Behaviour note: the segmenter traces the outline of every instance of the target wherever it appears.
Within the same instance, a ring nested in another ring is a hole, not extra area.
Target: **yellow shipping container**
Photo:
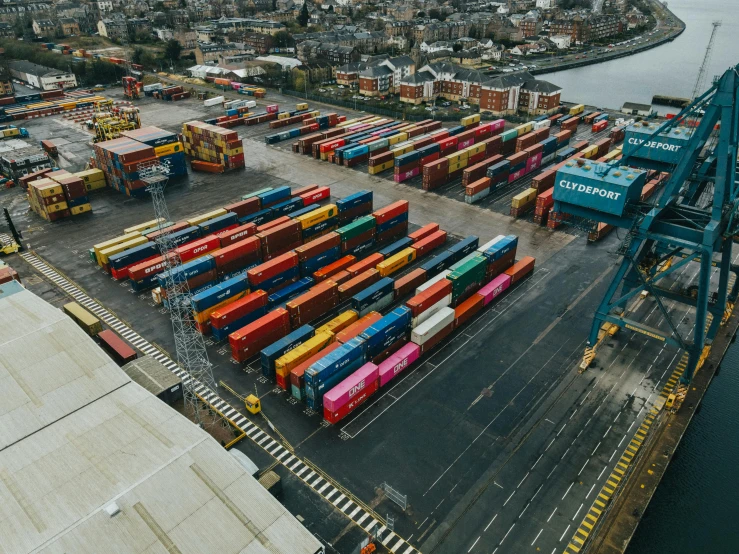
[[[98,169],[91,169],[83,171],[72,174],[82,179],[86,184],[94,182],[101,181],[105,182],[105,176],[102,170]]]
[[[290,116],[289,112],[281,112],[283,113],[279,113],[277,119],[280,120],[289,118]]]
[[[102,181],[96,181],[88,183],[85,183],[86,190],[89,191],[98,190],[106,187],[106,183],[103,179]]]
[[[70,208],[70,211],[71,215],[80,215],[80,214],[92,211],[91,205],[90,203],[87,203],[80,205]]]
[[[587,159],[591,159],[595,157],[598,151],[598,146],[594,145],[592,145],[585,148],[582,152],[582,157],[586,158]]]
[[[451,173],[460,169],[467,167],[468,163],[468,159],[464,159],[452,164],[450,162],[448,169],[448,173]]]
[[[100,255],[101,251],[115,245],[127,242],[141,236],[139,232],[135,232],[127,235],[124,235],[113,238],[93,246],[94,251],[96,256],[97,263],[101,266]]]
[[[99,251],[98,258],[101,265],[107,264],[110,256],[126,250],[149,242],[147,238],[140,235],[130,240],[113,245]]]
[[[396,148],[391,150],[392,153],[394,158],[399,156],[410,152],[414,150],[414,146],[412,144],[408,144],[408,145],[401,147]]]
[[[369,174],[376,174],[386,170],[394,167],[394,160],[390,160],[381,164],[369,167]]]
[[[389,137],[388,138],[388,144],[389,146],[394,145],[400,142],[406,141],[408,137],[407,133],[403,132],[400,132],[396,134]]]
[[[204,222],[218,217],[227,213],[226,209],[219,209],[195,217],[190,219],[186,220],[190,226],[195,226]]]
[[[165,221],[161,218],[157,218],[134,226],[129,227],[124,229],[124,233],[127,234],[138,232],[141,233],[148,230],[156,227],[159,223]]]
[[[301,103],[297,103],[296,106],[296,110],[304,110],[308,109],[308,103],[303,102]]]
[[[486,144],[475,144],[464,149],[468,154],[468,156],[473,156],[486,150]]]
[[[573,115],[574,116],[580,114],[584,112],[584,105],[580,104],[580,105],[573,106],[569,111],[569,115]]]
[[[301,229],[306,229],[316,225],[328,219],[337,215],[338,211],[336,205],[332,204],[327,205],[295,218],[301,223]]]
[[[48,213],[53,213],[64,210],[68,208],[68,205],[66,201],[64,201],[52,205],[48,205],[44,206],[45,211]]]
[[[46,198],[58,195],[63,194],[63,190],[61,186],[50,179],[47,180],[49,181],[40,186],[39,181],[35,181],[32,186],[37,190],[40,196]],[[45,178],[43,181],[47,181]]]
[[[533,130],[534,125],[533,122],[531,122],[518,126],[514,128],[517,132],[517,136],[520,136]]]
[[[413,248],[407,248],[377,264],[376,268],[382,277],[385,277],[401,269],[416,259],[416,250]]]
[[[513,197],[511,207],[514,208],[519,208],[524,207],[531,203],[535,201],[537,196],[537,188],[529,188],[523,192]]]
[[[290,371],[331,344],[334,340],[334,334],[330,332],[320,332],[316,330],[316,335],[299,346],[283,355],[275,361],[275,369],[277,374],[283,377],[287,377]]]
[[[334,318],[327,323],[316,329],[315,332],[317,334],[325,332],[329,332],[336,334],[358,320],[358,313],[352,310],[347,310]]]
[[[156,156],[165,156],[181,152],[184,150],[184,145],[178,141],[173,143],[161,146],[155,147],[154,150]]]
[[[467,116],[463,117],[460,121],[461,125],[465,126],[480,122],[481,117],[480,114],[474,114]]]
[[[461,150],[453,154],[447,155],[446,157],[449,161],[450,165],[466,159],[469,157],[469,153],[465,150]]]

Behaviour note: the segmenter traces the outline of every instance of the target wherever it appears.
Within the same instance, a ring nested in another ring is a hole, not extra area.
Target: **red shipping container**
[[[258,309],[267,305],[268,299],[268,295],[265,291],[257,290],[211,313],[210,320],[212,326],[219,329]]]
[[[370,157],[368,163],[369,166],[381,165],[383,163],[393,160],[394,156],[393,152],[385,152],[378,154],[376,154]]]
[[[338,333],[336,335],[336,343],[343,344],[356,337],[369,327],[384,317],[380,313],[373,311],[367,314]]]
[[[344,225],[356,219],[361,216],[369,214],[372,210],[372,202],[368,202],[355,207],[338,213],[338,218],[339,224]]]
[[[232,348],[239,349],[250,342],[270,334],[277,330],[285,328],[289,328],[289,315],[287,310],[283,308],[277,308],[251,323],[234,332],[229,335],[229,342]],[[241,300],[249,298],[248,296]]]
[[[164,258],[161,256],[157,256],[146,261],[129,266],[128,271],[129,278],[136,281],[139,281],[147,277],[161,273],[164,269]]]
[[[295,329],[318,318],[335,307],[338,303],[338,285],[332,280],[327,280],[313,287],[307,292],[286,303],[286,307],[289,314],[291,326]]]
[[[230,245],[219,250],[213,255],[217,268],[221,268],[227,264],[233,261],[248,257],[255,258],[253,261],[259,260],[260,242],[257,237],[250,237]]]
[[[319,202],[330,197],[330,187],[319,187],[315,189],[299,196],[303,201],[305,206],[311,205]]]
[[[273,228],[281,225],[288,222],[292,222],[291,218],[287,216],[281,216],[281,217],[258,226],[257,229],[257,233],[262,233]]]
[[[296,248],[295,251],[298,256],[299,261],[304,261],[314,257],[336,246],[339,246],[341,242],[340,236],[335,232],[331,232],[325,235]]]
[[[536,259],[530,256],[526,256],[514,264],[508,269],[504,273],[511,276],[511,286],[521,280],[526,276],[533,271]]]
[[[384,260],[384,256],[378,253],[374,253],[363,259],[346,268],[352,277],[356,276],[370,269],[375,268],[377,264],[378,264]]]
[[[525,149],[525,150],[528,154],[530,158],[531,157],[535,156],[535,155],[543,152],[543,145],[540,143],[531,146]]]
[[[343,301],[353,296],[378,281],[380,277],[379,272],[375,269],[369,269],[364,272],[353,277],[351,275],[348,271],[340,272],[343,273],[347,273],[349,279],[339,285],[338,291],[340,300]],[[334,275],[333,280],[336,281],[336,275]]]
[[[376,211],[372,214],[376,221],[377,226],[404,213],[408,212],[408,208],[409,204],[407,200],[400,200]]]
[[[349,240],[341,243],[341,252],[344,253],[360,245],[365,243],[370,240],[375,236],[375,230],[376,229],[372,228]]]
[[[447,158],[444,158],[424,165],[422,169],[424,175],[432,175],[441,172],[448,173],[449,161]]]
[[[507,160],[510,161],[510,166],[514,166],[524,162],[528,159],[528,152],[522,151],[507,157]]]
[[[413,291],[427,280],[427,275],[425,270],[421,268],[417,268],[409,273],[395,280],[394,285],[394,297],[396,300],[407,295],[408,294]]]
[[[319,283],[327,279],[333,275],[348,268],[350,266],[356,262],[356,258],[351,255],[343,257],[336,261],[324,267],[313,273],[313,277],[317,283]]]
[[[220,244],[222,248],[229,246],[237,242],[239,242],[256,234],[257,226],[253,223],[248,223],[231,229],[217,233],[216,234],[220,241]]]
[[[415,318],[426,310],[452,293],[452,282],[446,279],[441,279],[420,293],[416,295],[407,301],[406,305],[411,311],[412,316]]]
[[[426,255],[446,242],[447,238],[447,231],[439,230],[424,238],[414,243],[410,246],[416,250],[416,259]]]
[[[408,222],[404,221],[396,225],[391,228],[386,230],[381,233],[376,235],[375,240],[378,245],[386,244],[397,239],[397,238],[407,234],[408,226]]]
[[[493,279],[505,271],[512,266],[515,260],[515,250],[509,252],[497,260],[489,264],[486,269],[486,280],[489,281]]]
[[[302,389],[304,385],[303,381],[304,377],[304,372],[314,363],[341,346],[341,344],[337,342],[333,342],[322,350],[309,358],[290,371],[290,384],[300,389]]]
[[[324,407],[324,419],[331,424],[335,424],[339,422],[352,412],[365,403],[379,388],[379,379],[375,379],[365,383],[362,390],[348,402],[344,404],[335,411],[331,411]]]
[[[412,239],[415,242],[419,241],[439,230],[439,223],[430,223],[408,235],[408,237]]]
[[[249,270],[247,273],[250,284],[256,286],[267,280],[280,274],[298,265],[298,256],[293,252],[288,252],[258,266]]]
[[[479,294],[474,294],[455,308],[455,328],[458,328],[468,321],[484,307],[484,298]]]
[[[179,255],[182,262],[186,262],[194,259],[216,250],[220,248],[220,241],[218,237],[214,235],[209,235],[209,236],[190,242],[185,245],[179,247],[175,250]]]
[[[420,346],[420,350],[421,354],[429,351],[438,344],[451,333],[454,329],[454,322],[451,322],[448,326],[442,329],[435,335],[430,339],[424,343],[424,345]]]
[[[257,196],[227,205],[223,207],[227,212],[231,212],[236,214],[239,219],[253,213],[259,211],[260,207],[260,200]]]
[[[340,271],[331,276],[331,280],[335,282],[338,286],[345,282],[351,278],[351,275],[345,270]]]
[[[319,188],[317,184],[314,184],[303,187],[291,192],[291,197],[295,198],[313,191],[318,188]]]

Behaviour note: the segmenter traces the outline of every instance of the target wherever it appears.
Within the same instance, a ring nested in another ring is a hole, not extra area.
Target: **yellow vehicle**
[[[12,239],[11,242],[7,244],[0,242],[0,254],[9,255],[18,252],[20,248],[18,244]]]
[[[667,399],[665,403],[665,408],[670,409],[672,408],[676,399],[676,395],[674,394],[670,394]]]
[[[96,92],[100,92],[105,91],[105,86],[101,84],[98,84],[93,87],[92,86],[92,91]]]
[[[250,413],[255,414],[259,413],[261,410],[261,406],[260,399],[255,395],[251,394],[245,398],[245,407]]]

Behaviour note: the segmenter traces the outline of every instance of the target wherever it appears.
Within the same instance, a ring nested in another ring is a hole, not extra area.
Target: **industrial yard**
[[[291,140],[268,146],[265,137],[278,131],[262,125],[233,127],[243,145],[244,168],[230,168],[224,173],[194,172],[170,181],[165,194],[171,220],[179,222],[239,201],[246,195],[271,188],[329,187],[331,204],[368,189],[372,194],[373,211],[407,200],[407,235],[434,223],[447,234],[444,247],[404,266],[393,278],[407,276],[432,257],[473,235],[481,246],[499,236],[517,236],[517,259],[535,257],[535,268],[457,328],[347,416],[333,424],[263,375],[259,357],[237,363],[227,340],[205,337],[218,395],[230,408],[220,410],[236,421],[244,420],[247,437],[235,446],[262,467],[275,464],[286,488],[284,503],[331,552],[350,553],[368,532],[378,533],[378,546],[392,552],[577,552],[593,525],[583,527],[600,497],[605,506],[634,455],[631,451],[654,420],[685,361],[677,348],[625,330],[605,340],[594,363],[583,373],[578,372],[594,314],[621,259],[618,250],[621,238],[614,232],[591,245],[582,226],[564,225],[555,230],[535,221],[533,205],[519,217],[511,217],[512,200],[533,186],[539,170],[507,183],[475,203],[466,202],[461,175],[433,190],[424,190],[422,172],[400,183],[393,180],[392,171],[371,176],[367,162],[344,167],[291,151]],[[92,213],[49,223],[30,210],[23,190],[3,190],[0,194],[28,248],[23,258],[13,258],[15,268],[25,277],[35,273],[45,280],[29,280],[29,290],[54,297],[50,284],[66,282],[65,292],[105,310],[113,324],[103,321],[144,353],[148,347],[176,360],[169,310],[155,302],[149,290],[135,291],[128,280],[115,280],[90,257],[90,248],[156,216],[148,194],[135,198],[108,188],[89,192]],[[81,172],[92,155],[89,132],[68,119],[54,115],[24,122],[32,138],[53,140],[59,149],[58,166],[71,172]],[[171,133],[180,133],[184,122],[222,116],[223,108],[187,98],[174,104],[148,97],[136,101],[143,126],[155,126]],[[645,295],[631,307],[631,317],[657,328],[665,321],[654,297]],[[663,280],[664,287],[678,291],[697,283],[699,264],[689,264]],[[611,135],[611,125],[594,132],[590,125],[576,125],[569,144],[587,141],[591,145]],[[696,325],[694,312],[667,300],[667,310],[684,332]],[[256,111],[274,102],[290,110],[297,100],[272,94],[258,101]],[[350,307],[340,302],[310,325],[319,327]],[[321,112],[354,119],[367,114],[312,105]],[[249,414],[242,399],[257,394],[263,415]],[[394,298],[383,314],[404,305],[402,298]]]

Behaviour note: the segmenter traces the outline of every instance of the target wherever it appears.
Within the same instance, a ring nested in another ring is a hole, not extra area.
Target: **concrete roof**
[[[0,392],[0,531],[3,552],[84,553],[115,552],[125,554],[165,552],[196,553],[258,553],[313,554],[323,551],[321,544],[209,435],[135,383],[66,315],[30,292],[23,290],[0,298]],[[105,509],[115,503],[120,511],[112,517]]]

